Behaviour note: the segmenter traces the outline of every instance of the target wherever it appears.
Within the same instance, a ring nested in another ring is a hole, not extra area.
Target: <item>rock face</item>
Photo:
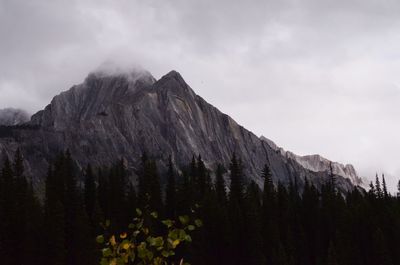
[[[24,123],[28,121],[30,117],[27,112],[24,111],[19,109],[10,108],[6,108],[4,109],[0,109],[0,125],[8,126],[12,126]]]
[[[233,119],[208,103],[194,92],[185,82],[179,73],[172,71],[156,81],[148,71],[137,71],[128,73],[119,74],[91,73],[82,84],[77,85],[53,98],[52,102],[43,110],[33,115],[30,122],[23,128],[15,128],[8,136],[0,138],[0,150],[2,154],[11,156],[19,146],[26,160],[26,166],[37,187],[43,187],[43,179],[49,163],[59,151],[68,149],[76,160],[79,167],[84,167],[89,162],[95,167],[109,164],[119,158],[125,159],[129,168],[133,173],[143,151],[153,155],[161,169],[165,167],[166,162],[170,154],[177,167],[188,164],[193,155],[201,155],[208,168],[214,169],[218,161],[228,167],[233,151],[244,163],[247,180],[251,179],[261,185],[263,181],[259,175],[265,163],[271,166],[274,182],[280,181],[286,184],[295,180],[300,186],[306,177],[318,186],[325,182],[328,177],[328,171],[313,171],[294,157],[285,155],[275,149],[268,143],[236,123]],[[339,184],[343,190],[351,190],[356,182],[349,178],[339,177]]]
[[[348,164],[344,165],[340,163],[331,161],[317,154],[312,155],[300,156],[293,153],[289,151],[285,151],[283,148],[279,147],[272,141],[261,135],[260,139],[266,142],[270,147],[279,152],[284,156],[289,159],[293,160],[300,164],[304,168],[314,172],[329,172],[332,166],[332,171],[334,174],[350,180],[353,184],[362,186],[363,182],[362,179],[358,175],[353,165]]]

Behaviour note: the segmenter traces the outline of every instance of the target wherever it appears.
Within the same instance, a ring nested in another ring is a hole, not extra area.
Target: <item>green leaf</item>
[[[136,208],[136,212],[138,216],[141,216],[142,215],[142,211],[138,208]]]
[[[202,227],[203,225],[202,221],[199,219],[197,219],[194,221],[197,227]]]
[[[178,231],[178,238],[181,240],[185,240],[185,239],[187,235],[188,234],[184,231],[186,230],[180,229]]]
[[[157,219],[158,217],[158,213],[156,212],[152,212],[151,215],[153,218]]]
[[[166,227],[167,225],[167,229],[168,228],[172,227],[173,223],[173,221],[168,219],[167,220],[163,220],[162,222]]]
[[[177,239],[173,241],[172,244],[172,248],[174,248],[174,249],[179,245],[180,241],[181,240]]]
[[[191,231],[195,230],[196,227],[193,225],[189,225],[188,228],[189,231]]]
[[[168,256],[169,258],[169,252],[165,250],[163,250],[161,254],[163,256],[167,258]]]
[[[147,256],[147,252],[146,245],[142,242],[137,248],[138,253],[138,257],[141,259],[145,259]]]
[[[151,251],[147,251],[147,258],[151,261],[153,259],[154,255]]]
[[[178,238],[179,234],[179,233],[178,229],[175,229],[171,231],[168,233],[168,238],[172,240],[172,241]]]
[[[154,246],[159,247],[163,245],[164,243],[164,241],[162,237],[160,236],[155,238],[154,239]]]
[[[108,259],[104,258],[102,258],[100,262],[100,265],[109,265]]]
[[[103,250],[102,248],[102,253],[103,257],[110,257],[112,254],[112,252],[110,248],[104,248]]]
[[[100,244],[103,244],[105,240],[104,241],[104,236],[102,235],[100,235],[96,237],[96,242]]]
[[[188,224],[189,220],[189,217],[186,215],[182,216],[179,216],[179,219],[182,224],[183,225],[184,225]]]

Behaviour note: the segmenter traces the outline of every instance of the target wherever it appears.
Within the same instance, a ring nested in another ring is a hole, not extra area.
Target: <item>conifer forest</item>
[[[113,166],[106,168],[94,168],[89,165],[83,170],[77,170],[72,156],[67,152],[59,155],[49,167],[43,192],[34,190],[31,181],[24,176],[23,156],[18,151],[14,158],[6,159],[0,175],[0,256],[2,264],[15,265],[41,264],[52,265],[139,264],[158,264],[152,253],[141,259],[111,259],[111,250],[99,244],[111,238],[108,244],[115,245],[115,234],[118,240],[124,239],[128,230],[134,221],[147,224],[149,228],[141,229],[146,233],[164,234],[166,227],[150,220],[158,217],[169,229],[177,219],[185,226],[184,241],[176,237],[170,250],[166,251],[161,247],[164,264],[183,264],[204,265],[243,265],[395,265],[400,263],[400,197],[388,193],[384,177],[377,177],[368,190],[357,188],[345,195],[336,187],[334,174],[322,187],[317,188],[308,180],[300,187],[295,179],[287,185],[272,182],[272,175],[267,164],[260,174],[264,181],[262,190],[255,182],[247,182],[242,170],[246,165],[233,153],[230,165],[217,165],[214,171],[208,170],[200,156],[188,161],[186,167],[176,168],[170,160],[167,171],[161,173],[151,155],[143,154],[134,179],[130,178],[123,160],[116,161]],[[148,246],[160,246],[161,237],[147,239]],[[136,247],[131,241],[124,249]],[[198,226],[188,224],[190,219],[195,221]]]

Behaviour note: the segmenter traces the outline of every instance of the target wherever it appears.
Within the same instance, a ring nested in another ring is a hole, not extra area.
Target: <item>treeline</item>
[[[213,173],[209,171],[200,157],[195,158],[178,171],[169,158],[167,172],[159,172],[155,161],[143,154],[137,175],[138,179],[133,181],[129,178],[123,161],[118,161],[111,168],[93,169],[89,164],[83,173],[78,171],[69,153],[60,154],[48,170],[43,200],[40,204],[33,191],[30,181],[25,178],[21,155],[18,151],[13,161],[5,160],[0,180],[0,260],[5,264],[18,265],[37,264],[60,265],[99,264],[100,251],[94,240],[97,235],[103,233],[100,223],[110,220],[112,233],[123,232],[134,216],[137,208],[157,211],[161,218],[174,218],[183,214],[194,214],[203,221],[204,226],[193,234],[193,243],[184,249],[183,257],[192,264],[231,265],[239,264],[304,265],[395,265],[400,263],[400,198],[391,196],[387,191],[385,180],[376,178],[376,182],[367,193],[358,189],[344,195],[338,191],[333,174],[326,184],[318,189],[306,180],[305,185],[299,188],[295,179],[287,187],[280,183],[274,185],[268,165],[261,173],[264,180],[264,190],[260,189],[256,183],[246,181],[240,159],[233,155],[229,166],[218,165]],[[166,185],[162,185],[160,179],[166,179]]]

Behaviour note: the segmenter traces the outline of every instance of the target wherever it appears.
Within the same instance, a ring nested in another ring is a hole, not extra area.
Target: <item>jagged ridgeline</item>
[[[78,167],[83,168],[89,163],[94,167],[109,165],[117,159],[124,159],[130,173],[134,174],[143,152],[154,155],[160,169],[166,168],[165,162],[170,154],[177,169],[194,156],[201,155],[207,168],[214,170],[217,161],[227,166],[233,153],[237,155],[245,166],[244,171],[247,180],[253,180],[261,187],[262,181],[260,173],[265,163],[270,166],[275,184],[279,181],[285,184],[295,181],[302,186],[306,177],[318,187],[325,183],[330,173],[327,167],[316,169],[307,167],[297,159],[277,150],[267,141],[258,137],[238,124],[230,117],[209,104],[189,87],[179,73],[172,71],[157,80],[146,70],[137,70],[128,72],[111,74],[99,71],[89,74],[82,84],[76,85],[55,97],[45,109],[33,115],[30,121],[24,124],[30,129],[14,127],[4,128],[0,140],[0,151],[2,156],[12,157],[19,147],[23,155],[27,175],[32,177],[35,187],[41,189],[44,185],[44,177],[50,163],[60,151],[69,150],[76,161]],[[350,178],[340,169],[332,171],[337,175],[338,186],[346,191],[361,183],[360,179],[354,176]]]

